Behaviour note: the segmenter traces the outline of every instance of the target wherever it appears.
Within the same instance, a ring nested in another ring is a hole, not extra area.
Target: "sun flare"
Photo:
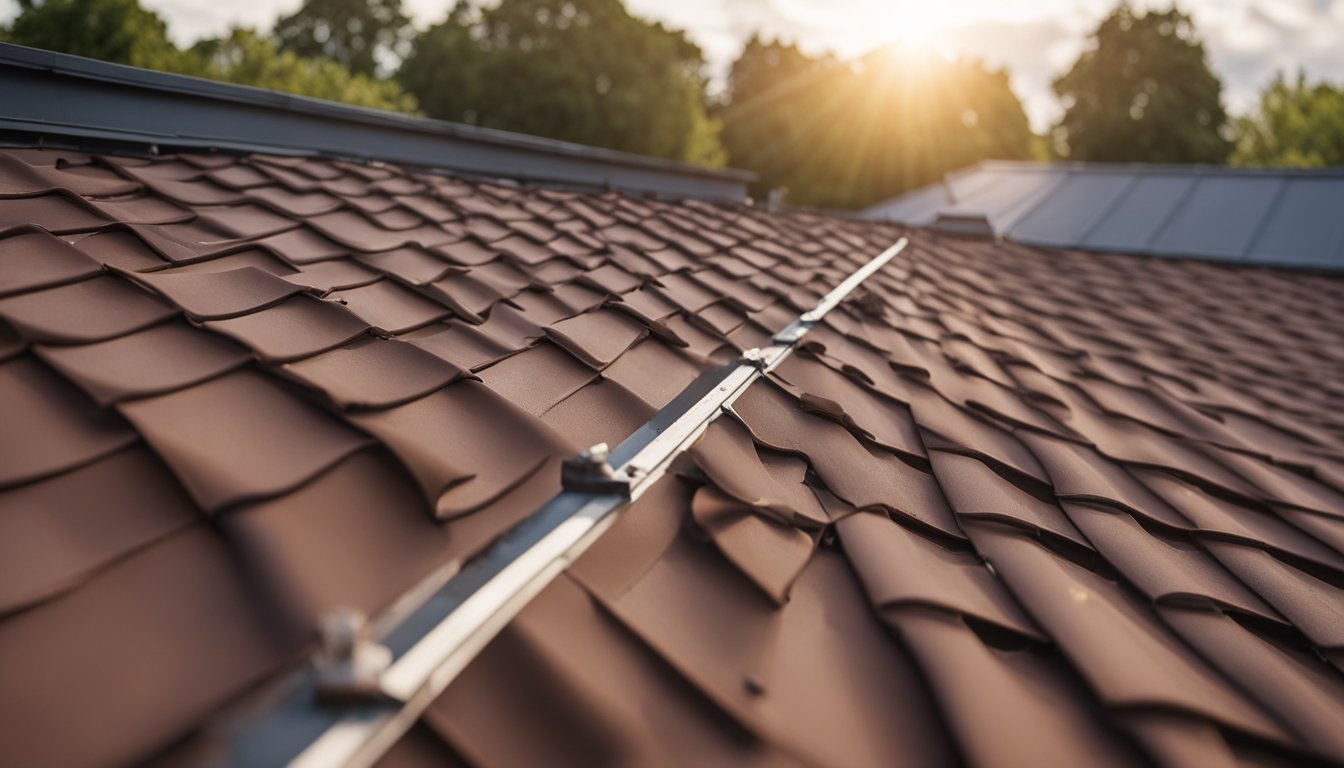
[[[915,47],[931,47],[936,45],[940,34],[956,21],[948,17],[950,12],[947,7],[930,2],[922,2],[917,5],[908,3],[890,3],[885,26],[892,42]]]
[[[919,47],[931,45],[937,38],[940,28],[938,24],[929,16],[916,15],[899,19],[890,27],[891,33],[891,41],[905,45]]]

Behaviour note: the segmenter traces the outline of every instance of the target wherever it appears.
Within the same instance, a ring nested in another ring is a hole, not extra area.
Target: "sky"
[[[754,32],[796,43],[810,52],[832,51],[848,59],[895,40],[930,45],[949,55],[974,55],[995,66],[1006,66],[1035,129],[1044,131],[1061,110],[1050,89],[1052,79],[1067,69],[1086,44],[1087,35],[1115,4],[1115,0],[625,0],[634,14],[686,30],[706,54],[712,83],[721,85],[731,63]],[[1254,106],[1257,94],[1279,69],[1292,73],[1302,67],[1310,77],[1344,84],[1344,0],[1180,0],[1179,6],[1192,16],[1206,43],[1213,68],[1223,80],[1225,101],[1233,113],[1242,114]],[[220,33],[233,24],[268,28],[276,18],[297,8],[302,0],[141,0],[166,18],[172,37],[182,45]],[[403,0],[414,21],[423,26],[440,21],[454,0]],[[1171,0],[1133,0],[1134,6],[1166,9]],[[13,15],[16,0],[0,0],[0,18]]]

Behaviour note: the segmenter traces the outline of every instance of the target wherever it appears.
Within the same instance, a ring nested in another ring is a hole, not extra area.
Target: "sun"
[[[892,42],[915,47],[922,47],[931,44],[936,38],[939,31],[930,19],[917,17],[906,17],[899,20],[892,32]]]
[[[900,2],[887,3],[884,24],[889,42],[916,49],[938,48],[940,35],[956,23],[954,3],[938,3],[925,0],[917,3]]]

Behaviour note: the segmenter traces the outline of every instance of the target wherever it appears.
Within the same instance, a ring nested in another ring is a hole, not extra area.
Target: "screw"
[[[610,456],[610,449],[607,443],[603,442],[592,446],[580,456],[591,464],[598,466],[606,464]]]
[[[744,679],[744,688],[749,695],[756,696],[762,696],[765,692],[765,686],[759,679],[752,675],[747,675]]]

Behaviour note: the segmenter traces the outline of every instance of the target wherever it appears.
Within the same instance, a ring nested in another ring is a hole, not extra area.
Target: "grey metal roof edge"
[[[742,201],[755,174],[737,169],[714,169],[614,150],[342,104],[251,87],[153,71],[0,42],[0,128],[25,135],[159,146],[330,155],[496,175],[530,181],[556,181],[666,195]]]
[[[1069,162],[1045,162],[1018,160],[985,160],[971,166],[951,172],[947,175],[967,175],[980,171],[1061,171],[1071,173],[1109,173],[1175,175],[1316,178],[1344,178],[1344,166],[1333,166],[1321,168],[1283,168],[1226,166],[1209,164],[1172,164],[1150,163],[1096,162],[1073,161]]]
[[[1300,260],[1287,259],[1273,262],[1253,261],[1241,256],[1225,257],[1175,250],[1156,252],[1150,249],[1114,245],[1098,246],[1083,244],[1055,244],[1015,238],[1011,234],[1004,237],[1005,241],[1027,247],[1053,251],[1088,253],[1106,256],[1121,256],[1129,258],[1143,258],[1161,261],[1176,259],[1188,262],[1197,262],[1213,266],[1244,269],[1259,269],[1271,272],[1286,272],[1312,274],[1326,278],[1344,280],[1344,276],[1339,268],[1327,266]],[[1340,252],[1344,256],[1344,246]]]

